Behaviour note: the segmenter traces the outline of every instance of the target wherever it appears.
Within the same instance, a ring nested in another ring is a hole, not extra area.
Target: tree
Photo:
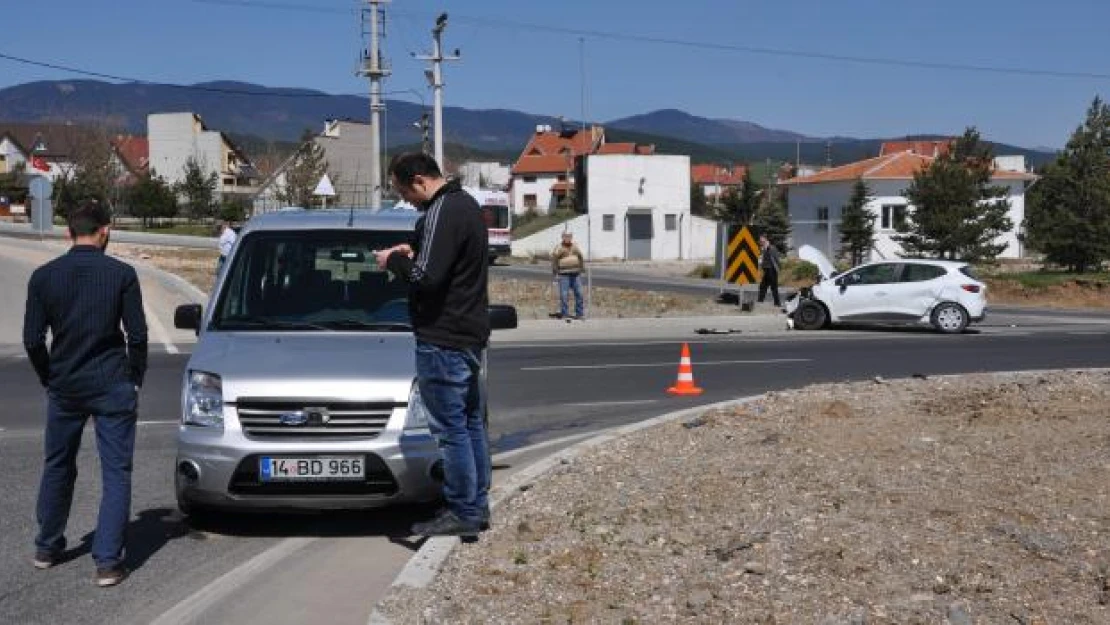
[[[718,218],[728,223],[743,225],[751,225],[754,216],[758,210],[762,188],[752,177],[751,168],[747,167],[739,190],[731,188],[722,195],[723,206]]]
[[[1099,266],[1110,257],[1110,107],[1097,97],[1088,110],[1085,122],[1073,134],[1063,152],[1042,171],[1042,178],[1029,190],[1027,219],[1025,224],[1029,245],[1044,254],[1047,262],[1064,266],[1070,271],[1082,273]]]
[[[691,184],[690,189],[690,211],[692,215],[704,217],[710,214],[708,202],[703,188],[696,184]]]
[[[71,126],[60,139],[63,144],[62,148],[69,150],[73,165],[55,180],[54,204],[56,213],[63,218],[80,202],[93,198],[113,210],[119,198],[118,181],[122,172],[111,143],[111,132],[105,127],[89,127]]]
[[[229,194],[223,198],[218,214],[218,218],[225,221],[234,222],[242,222],[246,217],[250,211],[250,202],[246,196],[239,194]]]
[[[127,201],[132,215],[141,219],[144,228],[149,227],[154,219],[163,218],[169,218],[175,216],[178,210],[177,197],[172,187],[161,177],[151,171],[137,179],[127,192]]]
[[[323,147],[314,141],[314,135],[307,131],[302,137],[302,143],[285,174],[285,188],[277,195],[285,205],[312,208],[315,202],[313,193],[320,180],[327,171],[327,164]],[[337,181],[332,179],[333,186]]]
[[[200,163],[194,158],[190,157],[183,168],[184,178],[176,186],[175,191],[184,198],[186,214],[190,220],[205,219],[214,216],[216,204],[215,197],[218,178],[214,171],[206,175]]]
[[[893,238],[902,244],[907,255],[921,255],[972,261],[992,260],[1005,250],[1007,244],[997,242],[998,238],[1012,228],[1012,221],[1007,217],[1010,206],[1007,188],[990,184],[994,167],[990,146],[983,142],[976,128],[968,128],[947,153],[940,155],[925,169],[914,174],[914,181],[903,194],[913,206],[913,213],[898,228],[902,234]]]
[[[787,244],[792,230],[786,205],[778,195],[770,189],[752,218],[751,224],[756,235],[766,235],[771,243],[784,255],[788,250]]]
[[[11,168],[11,170],[4,173],[0,173],[0,195],[12,203],[21,204],[25,202],[29,192],[24,176],[25,172],[25,163],[19,162]]]
[[[841,248],[839,253],[843,257],[847,258],[852,267],[861,264],[874,243],[876,215],[867,209],[866,205],[871,199],[870,190],[861,177],[854,185],[852,194],[848,202],[842,209],[842,217],[839,228]]]

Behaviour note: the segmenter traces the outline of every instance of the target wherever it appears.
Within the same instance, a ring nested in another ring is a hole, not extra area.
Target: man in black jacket
[[[147,331],[139,283],[134,268],[103,254],[109,239],[110,216],[106,208],[92,201],[76,207],[67,220],[73,245],[69,252],[35,270],[29,282],[23,332],[24,346],[49,399],[44,442],[45,462],[37,503],[38,534],[33,565],[44,570],[58,563],[66,546],[65,533],[77,474],[76,461],[86,420],[93,416],[102,472],[102,498],[91,552],[97,568],[94,583],[105,588],[122,582],[127,573],[123,565],[126,527],[129,521],[138,388],[142,385],[147,359]],[[49,351],[45,343],[48,329],[52,337]]]
[[[478,203],[455,182],[446,182],[436,162],[424,153],[399,154],[390,165],[392,185],[404,200],[420,208],[423,214],[417,223],[414,246],[402,245],[376,252],[377,264],[410,283],[409,307],[416,340],[417,387],[429,414],[429,426],[444,456],[444,475],[443,491],[447,506],[431,520],[413,526],[412,532],[419,535],[458,535],[471,538],[489,525],[488,493],[492,472],[484,417],[485,403],[481,382],[482,355],[489,339],[488,294],[488,234]]]

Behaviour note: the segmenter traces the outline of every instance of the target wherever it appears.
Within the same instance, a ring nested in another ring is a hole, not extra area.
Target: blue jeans
[[[416,368],[418,388],[429,415],[429,427],[443,455],[444,467],[443,492],[447,508],[462,520],[477,524],[488,503],[488,492],[491,484],[492,470],[487,434],[484,420],[485,404],[480,378],[481,368],[481,351],[477,349],[456,349],[437,346],[418,340],[416,346]]]
[[[87,417],[93,416],[102,474],[102,492],[98,520],[91,551],[95,563],[101,570],[122,564],[126,529],[130,515],[132,475],[136,428],[137,394],[133,384],[125,382],[114,385],[100,395],[79,399],[63,397],[53,392],[48,392],[48,412],[44,443],[45,461],[37,502],[38,535],[35,540],[36,552],[58,556],[66,547],[65,531],[70,511],[77,472],[77,458]]]
[[[580,285],[579,274],[559,274],[558,279],[559,284],[560,306],[560,315],[564,317],[567,316],[569,291],[573,291],[575,298],[575,314],[578,318],[584,316],[584,302]]]

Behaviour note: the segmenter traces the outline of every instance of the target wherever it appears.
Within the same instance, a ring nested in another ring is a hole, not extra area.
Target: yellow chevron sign
[[[759,251],[755,239],[747,226],[734,230],[730,227],[730,235],[727,250],[725,265],[724,279],[728,282],[742,285],[759,283],[759,277],[758,267]]]

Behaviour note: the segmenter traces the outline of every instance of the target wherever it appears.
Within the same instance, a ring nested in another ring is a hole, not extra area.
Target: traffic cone
[[[675,385],[667,389],[667,392],[673,395],[700,395],[704,390],[694,385],[690,351],[687,343],[683,344],[677,378]]]

